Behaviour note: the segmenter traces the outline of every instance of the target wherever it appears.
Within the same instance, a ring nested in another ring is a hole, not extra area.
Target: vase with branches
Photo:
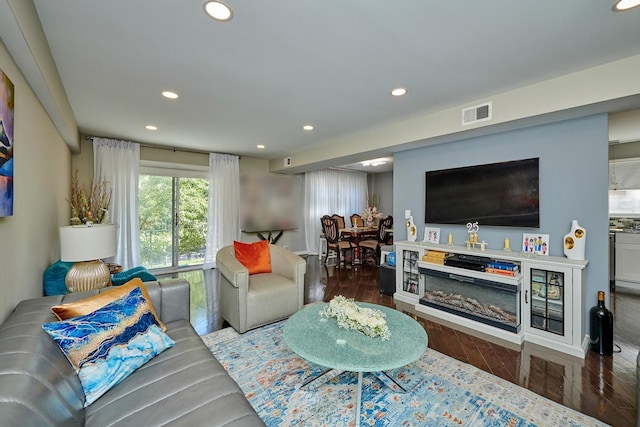
[[[367,226],[374,226],[380,219],[384,217],[383,213],[378,210],[379,196],[377,195],[367,195],[367,208],[360,213],[361,217]]]
[[[77,169],[72,177],[71,188],[71,199],[66,199],[71,209],[71,220],[72,224],[99,224],[105,222],[108,218],[108,214],[111,203],[112,193],[106,182],[96,182],[92,180],[88,187],[85,185],[80,185],[78,178],[78,173]]]

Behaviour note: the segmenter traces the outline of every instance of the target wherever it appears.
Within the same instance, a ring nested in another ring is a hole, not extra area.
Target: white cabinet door
[[[418,262],[422,257],[424,253],[424,249],[411,245],[396,244],[396,293],[393,297],[410,304],[418,304],[419,298],[423,296],[424,290],[424,286],[420,282],[420,277],[418,269]]]
[[[616,246],[615,276],[616,280],[640,283],[640,244],[624,243],[618,243],[617,241]]]
[[[535,337],[541,337],[540,344],[548,344],[549,340],[573,345],[573,319],[572,314],[573,296],[572,269],[555,267],[551,268],[542,264],[527,263],[524,271],[523,296],[523,322],[525,334],[533,336],[535,342]]]

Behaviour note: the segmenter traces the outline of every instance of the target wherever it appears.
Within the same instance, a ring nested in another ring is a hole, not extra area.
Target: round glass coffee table
[[[356,303],[361,306],[379,310],[384,313],[391,335],[390,339],[383,341],[379,338],[372,338],[356,331],[339,327],[335,318],[323,318],[319,313],[329,303],[320,303],[307,306],[293,315],[286,321],[283,334],[286,344],[300,357],[329,369],[319,376],[304,383],[301,387],[306,387],[330,372],[341,371],[358,372],[356,408],[356,425],[360,424],[362,372],[382,373],[404,391],[402,387],[384,372],[404,366],[417,360],[426,350],[428,341],[426,332],[420,324],[410,317],[394,309],[369,303]]]

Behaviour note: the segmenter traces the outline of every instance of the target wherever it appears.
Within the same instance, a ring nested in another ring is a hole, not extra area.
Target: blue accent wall
[[[597,290],[604,290],[609,298],[608,262],[608,117],[605,113],[592,116],[522,129],[399,152],[394,155],[393,187],[394,191],[394,236],[397,241],[406,240],[406,231],[403,218],[405,210],[410,209],[418,229],[418,240],[422,240],[424,232],[425,171],[536,157],[540,157],[540,229],[479,226],[480,239],[487,241],[489,249],[502,249],[505,237],[510,239],[512,251],[519,250],[523,233],[549,233],[550,255],[563,256],[563,237],[569,231],[573,218],[587,231],[586,258],[590,261],[585,271],[585,331],[589,328],[588,309],[597,303]],[[466,226],[427,224],[441,229],[441,244],[451,232],[456,245],[461,245],[467,238]]]

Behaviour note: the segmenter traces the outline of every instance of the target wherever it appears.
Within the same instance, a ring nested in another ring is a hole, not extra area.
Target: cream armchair
[[[302,308],[304,301],[304,277],[306,270],[306,263],[304,259],[280,246],[270,245],[270,252],[272,272],[249,275],[247,268],[236,259],[234,245],[221,248],[217,253],[216,258],[220,290],[220,309],[222,317],[239,333],[243,333],[251,329],[286,318]]]

